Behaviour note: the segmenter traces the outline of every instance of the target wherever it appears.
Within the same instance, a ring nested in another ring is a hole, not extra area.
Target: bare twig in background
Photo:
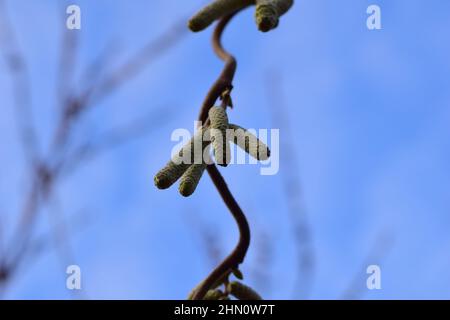
[[[254,234],[255,242],[254,240],[255,247],[254,245],[255,256],[250,269],[252,273],[252,277],[254,278],[256,283],[256,287],[263,292],[269,292],[272,288],[272,276],[270,268],[273,262],[273,242],[274,240],[272,234],[263,228],[259,227],[260,228],[255,228]],[[263,268],[260,266],[264,266]]]
[[[0,0],[0,49],[12,80],[12,87],[14,99],[14,112],[20,137],[26,160],[33,166],[39,156],[38,137],[33,123],[31,107],[31,86],[28,67],[24,56],[18,44],[14,29],[13,29],[6,11],[6,7],[3,0]]]
[[[159,109],[153,110],[146,115],[133,120],[129,124],[111,129],[104,133],[94,141],[90,141],[88,136],[85,142],[81,145],[74,147],[69,156],[62,170],[61,175],[64,176],[73,172],[81,164],[86,164],[91,160],[113,149],[137,139],[146,135],[156,128],[152,124],[155,119],[161,119],[159,125],[164,125],[169,121],[171,114],[167,110],[167,108],[157,108]]]
[[[32,260],[49,251],[57,245],[54,240],[58,233],[60,229],[70,226],[70,230],[71,240],[75,236],[80,233],[89,226],[93,219],[93,215],[91,211],[84,210],[79,211],[79,212],[72,214],[66,218],[66,221],[62,221],[59,219],[50,226],[50,230],[42,234],[35,236],[32,243],[28,246],[25,260],[32,261]],[[61,226],[62,222],[65,226]]]
[[[61,46],[58,70],[57,82],[56,84],[57,88],[56,92],[57,96],[57,102],[58,106],[64,105],[69,99],[71,95],[71,91],[73,87],[73,77],[75,69],[77,65],[78,44],[79,40],[79,33],[68,29],[63,27],[62,32]],[[62,22],[66,17],[64,14],[62,17]],[[65,7],[67,7],[69,3],[65,3]],[[65,13],[65,10],[61,10],[61,12]]]
[[[6,268],[4,259],[5,255],[5,240],[4,229],[4,225],[6,225],[4,217],[3,212],[0,212],[0,284],[4,278],[6,274],[5,273]],[[1,289],[0,291],[0,298],[1,296]]]
[[[314,276],[315,260],[312,242],[311,228],[308,221],[307,213],[302,193],[301,180],[298,170],[298,156],[295,151],[296,147],[291,144],[293,140],[289,138],[294,136],[289,123],[284,96],[282,90],[282,76],[274,70],[267,75],[266,86],[274,127],[281,128],[282,136],[280,142],[280,173],[282,178],[293,234],[297,248],[297,256],[298,270],[296,280],[294,283],[294,294],[296,298],[307,299],[310,293]]]
[[[76,261],[76,258],[71,241],[74,235],[74,231],[81,231],[81,228],[77,230],[72,230],[74,226],[76,227],[80,226],[79,223],[75,224],[69,224],[62,206],[62,203],[57,194],[57,190],[55,190],[50,198],[49,198],[47,207],[50,229],[50,234],[51,238],[48,242],[53,244],[53,248],[58,258],[63,270]],[[71,294],[75,297],[86,299],[87,296],[85,291],[77,290],[70,290]],[[33,245],[38,244],[40,242],[41,252],[43,252],[44,244],[42,240],[38,242],[35,238],[33,241]],[[38,246],[34,246],[37,254],[39,251]],[[32,256],[30,249],[29,252],[29,256]]]
[[[81,71],[80,80],[81,83],[85,84],[85,89],[92,86],[99,81],[101,77],[104,77],[106,72],[112,67],[112,64],[115,60],[121,53],[121,48],[117,44],[115,40],[110,40],[104,47],[100,53],[95,57],[91,63],[90,63]]]
[[[387,256],[393,247],[395,239],[393,233],[387,229],[383,229],[378,235],[375,240],[374,244],[372,248],[369,252],[358,271],[352,280],[349,284],[348,288],[344,291],[340,299],[347,300],[353,300],[360,299],[367,291],[366,281],[368,276],[366,272],[367,266],[376,264],[380,266]]]
[[[118,89],[143,71],[148,65],[162,56],[168,49],[172,47],[181,40],[183,36],[187,34],[182,18],[181,20],[175,23],[169,29],[156,39],[151,41],[135,54],[127,61],[113,70],[109,71],[106,75],[90,86],[86,88],[76,97],[74,97],[68,102],[63,110],[62,117],[56,136],[55,144],[56,148],[60,148],[67,138],[71,127],[81,116],[85,112],[93,105],[98,103],[114,91]]]
[[[47,207],[50,229],[53,230],[52,235],[54,241],[53,242],[55,246],[55,250],[58,256],[63,267],[70,265],[71,262],[75,261],[75,256],[70,241],[69,235],[71,234],[66,220],[65,213],[62,206],[62,203],[57,194],[56,190],[52,193],[52,197],[47,201],[49,202]]]
[[[219,263],[222,256],[223,249],[221,243],[219,243],[215,226],[210,224],[203,220],[196,210],[191,209],[189,213],[189,218],[186,218],[186,222],[195,235],[199,239],[199,244],[203,247],[208,264],[214,267]]]
[[[61,45],[56,88],[56,107],[58,108],[66,103],[70,98],[73,85],[73,77],[77,64],[78,45],[79,37],[78,32],[73,32],[63,27],[61,35]],[[57,189],[49,196],[47,209],[49,221],[51,228],[55,247],[55,251],[63,268],[76,261],[75,256],[70,241],[68,226],[62,204],[57,194]],[[61,15],[62,22],[67,16]],[[65,14],[65,9],[60,11]],[[65,2],[65,8],[69,4]]]
[[[63,31],[57,90],[58,111],[62,113],[59,122],[55,125],[57,129],[48,144],[52,147],[45,156],[39,154],[38,135],[32,123],[31,87],[26,60],[18,46],[15,32],[7,13],[3,0],[0,0],[0,49],[12,78],[16,117],[25,154],[30,163],[29,188],[25,194],[15,231],[9,240],[0,258],[0,290],[4,291],[7,284],[13,275],[30,253],[30,248],[34,248],[35,240],[33,233],[38,216],[43,209],[51,207],[62,173],[69,173],[76,169],[78,164],[90,158],[138,136],[149,132],[157,127],[148,117],[144,117],[145,123],[141,119],[123,128],[113,128],[97,144],[87,141],[73,150],[70,139],[76,129],[76,125],[84,114],[93,106],[126,84],[144,70],[151,63],[159,58],[182,39],[186,32],[184,25],[185,19],[181,19],[160,36],[148,42],[145,46],[119,67],[105,71],[104,61],[97,61],[89,67],[85,74],[90,74],[94,80],[77,95],[70,76],[75,73],[77,40],[76,31]],[[66,233],[61,217],[55,217],[61,214],[60,208],[53,208],[54,212],[52,218],[56,223],[54,231],[59,240],[61,233]],[[74,259],[72,254],[64,259]],[[66,234],[63,240],[67,241]]]

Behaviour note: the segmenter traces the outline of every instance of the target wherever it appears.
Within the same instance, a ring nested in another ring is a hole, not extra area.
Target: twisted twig
[[[223,70],[219,77],[210,89],[201,107],[198,119],[201,123],[207,122],[209,109],[214,106],[214,104],[218,98],[222,96],[223,93],[231,91],[232,87],[232,83],[237,66],[236,59],[224,49],[221,43],[221,37],[224,30],[228,23],[237,12],[235,12],[223,18],[218,24],[213,35],[212,42],[213,50],[219,58],[225,62],[225,65]]]
[[[250,243],[250,229],[246,217],[228,188],[226,183],[216,166],[213,164],[207,167],[208,173],[226,205],[235,219],[238,226],[240,235],[238,244],[229,256],[216,267],[204,281],[196,288],[192,298],[194,300],[199,300],[203,299],[208,290],[218,281],[237,267],[244,259]],[[199,120],[202,123],[207,122],[208,114],[209,109],[213,107],[217,99],[230,92],[232,88],[232,81],[236,70],[237,64],[236,59],[231,55],[222,47],[221,40],[222,33],[229,22],[237,12],[235,12],[221,19],[214,32],[212,42],[214,50],[218,57],[225,62],[225,66],[222,72],[207,94],[200,111]]]

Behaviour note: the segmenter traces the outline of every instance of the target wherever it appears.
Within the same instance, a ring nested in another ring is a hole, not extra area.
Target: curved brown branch
[[[239,240],[237,245],[230,255],[218,265],[200,285],[196,288],[192,298],[194,300],[199,300],[203,299],[208,290],[221,279],[239,266],[243,261],[247,252],[250,242],[250,229],[246,218],[239,205],[231,193],[224,179],[215,165],[210,165],[207,169],[209,175],[223,200],[233,216],[239,228]],[[214,50],[218,57],[225,62],[225,66],[219,77],[209,91],[201,108],[199,116],[199,120],[202,124],[207,121],[209,109],[214,106],[217,99],[221,97],[232,89],[232,83],[237,65],[236,59],[224,49],[221,43],[221,37],[224,30],[228,23],[237,12],[223,18],[218,24],[214,32],[212,42]]]
[[[232,89],[232,83],[237,66],[236,59],[224,49],[221,43],[221,37],[225,28],[229,22],[237,12],[235,12],[227,16],[220,20],[214,32],[212,40],[212,44],[214,51],[219,58],[225,62],[225,65],[223,70],[219,77],[210,89],[201,107],[198,120],[203,123],[207,121],[209,109],[214,106],[214,103],[221,97],[223,93]]]

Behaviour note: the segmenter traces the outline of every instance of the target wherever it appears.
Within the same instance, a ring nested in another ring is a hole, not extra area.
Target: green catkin
[[[208,291],[204,297],[204,300],[220,300],[224,298],[225,296],[223,292],[221,290],[217,289],[215,290],[208,290]]]
[[[209,4],[202,9],[191,18],[188,23],[188,26],[191,31],[197,32],[202,30],[206,28],[210,25],[216,20],[233,12],[253,4],[256,0],[216,0]]]
[[[231,155],[230,148],[227,138],[227,131],[229,123],[227,114],[224,108],[220,107],[214,107],[209,110],[210,127],[210,131],[211,141],[214,151],[214,155],[216,159],[217,164],[226,167],[230,162]]]
[[[206,164],[192,164],[184,173],[181,178],[179,189],[180,194],[185,197],[188,197],[193,194],[200,180],[203,173],[207,166]]]
[[[253,157],[258,160],[267,160],[270,156],[270,150],[265,143],[264,143],[249,131],[237,125],[230,124],[228,129],[232,129],[231,136],[231,140],[241,148],[251,155]]]
[[[167,189],[172,185],[188,170],[192,163],[202,163],[203,150],[209,145],[209,130],[200,129],[190,141],[167,163],[165,167],[160,170],[154,177],[154,182],[157,188],[162,189]],[[198,150],[197,146],[202,146],[202,150]]]
[[[185,172],[190,166],[189,164],[182,164],[184,163],[177,164],[171,160],[165,165],[165,167],[160,170],[154,177],[154,183],[158,189],[167,189],[177,181]]]
[[[171,160],[177,163],[196,164],[200,164],[204,162],[203,155],[203,150],[211,143],[210,130],[206,129],[200,128],[187,144],[186,143],[176,156]]]
[[[232,281],[234,282],[230,282],[227,286],[227,291],[232,295],[238,299],[241,300],[262,300],[262,297],[256,292],[251,288],[237,281]]]
[[[277,27],[279,23],[279,18],[289,10],[292,6],[294,1],[292,0],[256,0],[256,11],[255,16],[257,25],[259,30],[263,32],[267,32]]]

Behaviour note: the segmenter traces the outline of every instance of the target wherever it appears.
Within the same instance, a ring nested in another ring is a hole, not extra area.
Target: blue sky
[[[232,166],[221,171],[250,221],[254,235],[248,257],[242,268],[249,282],[266,298],[283,299],[296,298],[294,283],[298,269],[290,219],[281,174],[296,172],[301,178],[304,204],[311,230],[315,261],[310,298],[340,299],[355,278],[358,286],[364,286],[366,264],[380,264],[382,273],[382,290],[369,291],[363,288],[359,297],[368,299],[449,298],[450,237],[447,231],[450,224],[450,145],[449,46],[446,33],[449,28],[450,3],[444,0],[420,1],[367,1],[297,0],[295,6],[281,21],[279,28],[267,34],[258,33],[250,10],[241,13],[225,32],[224,43],[239,61],[233,94],[235,109],[229,112],[230,121],[252,128],[270,128],[274,127],[267,89],[268,77],[274,69],[281,78],[287,118],[294,134],[288,137],[280,126],[280,139],[290,139],[298,158],[294,167],[280,167],[280,175],[260,176],[258,166]],[[68,226],[76,263],[81,267],[83,294],[88,298],[139,299],[182,299],[212,268],[197,226],[206,226],[217,238],[222,256],[230,251],[237,239],[236,228],[208,177],[203,178],[195,194],[189,199],[182,198],[175,187],[161,192],[153,186],[153,176],[167,160],[174,143],[170,141],[171,132],[178,127],[191,129],[204,95],[223,65],[212,53],[209,43],[212,28],[201,33],[188,34],[172,49],[119,90],[100,103],[81,123],[79,140],[86,134],[94,138],[112,127],[161,108],[167,110],[167,119],[154,121],[155,127],[147,136],[117,148],[87,164],[65,180],[57,191],[65,217],[84,212],[88,217],[87,227]],[[187,17],[202,5],[203,0],[180,1],[134,0],[132,5],[124,0],[73,1],[83,10],[80,37],[79,67],[87,65],[107,48],[114,51],[112,64],[118,64],[180,19]],[[55,86],[61,33],[65,25],[65,2],[56,0],[16,1],[6,1],[16,33],[30,67],[34,119],[43,141],[51,135],[57,114]],[[2,60],[0,64],[0,86],[2,110],[0,121],[0,212],[5,233],[12,229],[27,182],[23,159],[14,124],[11,83]],[[78,297],[65,288],[65,269],[54,249],[24,263],[5,294],[5,298],[38,299]],[[371,4],[380,5],[383,30],[369,31],[366,26],[366,8]],[[383,235],[391,239],[391,245],[380,255],[370,255]],[[49,230],[48,210],[42,210],[36,236]],[[265,253],[269,258],[267,263],[257,263]],[[81,72],[78,67],[73,77],[79,80]]]

